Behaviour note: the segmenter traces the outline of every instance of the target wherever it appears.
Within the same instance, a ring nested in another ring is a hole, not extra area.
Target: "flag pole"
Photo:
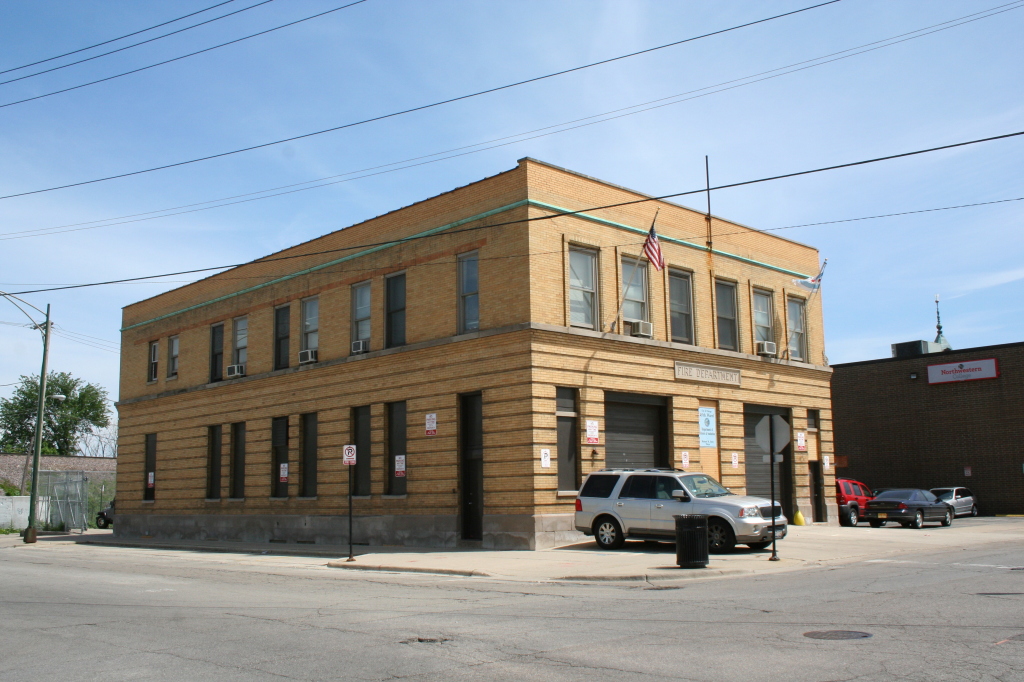
[[[614,330],[618,322],[618,320],[623,308],[625,299],[624,298],[626,292],[632,284],[635,278],[636,273],[639,268],[641,258],[639,254],[635,258],[634,268],[631,274],[629,281],[623,289],[620,295],[620,302],[616,313],[611,323],[610,324],[609,331]],[[657,216],[660,211],[660,208],[658,208],[652,221],[651,229],[653,229]]]

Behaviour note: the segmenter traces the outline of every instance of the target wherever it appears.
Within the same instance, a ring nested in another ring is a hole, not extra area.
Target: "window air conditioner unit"
[[[237,378],[245,376],[245,364],[227,365],[226,372],[226,377],[230,379],[231,378]]]
[[[369,340],[356,340],[351,343],[351,353],[356,354],[365,353],[369,351]]]
[[[313,363],[318,361],[318,349],[310,349],[308,350],[303,350],[299,352],[299,364],[304,364]]]
[[[756,354],[760,356],[771,357],[775,357],[777,354],[776,342],[756,342]]]
[[[653,325],[651,322],[639,321],[635,321],[630,323],[629,331],[631,336],[647,338],[653,338]]]

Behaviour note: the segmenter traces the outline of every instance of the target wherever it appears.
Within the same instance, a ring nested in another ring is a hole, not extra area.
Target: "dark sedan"
[[[954,517],[954,510],[952,506],[938,498],[928,490],[916,489],[897,489],[880,492],[877,497],[867,502],[867,508],[863,515],[873,528],[881,527],[889,521],[895,521],[904,527],[920,528],[927,522],[940,522],[942,526],[950,526]]]

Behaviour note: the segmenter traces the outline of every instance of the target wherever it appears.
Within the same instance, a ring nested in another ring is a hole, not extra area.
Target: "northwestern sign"
[[[928,365],[928,384],[999,378],[998,361],[994,358],[966,362],[935,365]]]
[[[735,385],[741,386],[741,374],[740,370],[727,368],[701,365],[675,361],[675,378],[679,380],[686,380]]]

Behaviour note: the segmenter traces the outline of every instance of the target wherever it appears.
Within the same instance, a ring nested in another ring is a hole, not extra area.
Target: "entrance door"
[[[666,407],[664,398],[658,396],[605,392],[606,467],[642,469],[668,466],[666,427]]]
[[[460,471],[461,498],[460,502],[461,522],[461,538],[465,540],[482,540],[483,512],[483,450],[482,395],[477,393],[460,396],[459,415]]]
[[[812,504],[812,513],[814,522],[823,522],[827,521],[827,516],[825,502],[824,480],[821,462],[816,460],[812,460],[808,462],[810,481]]]

